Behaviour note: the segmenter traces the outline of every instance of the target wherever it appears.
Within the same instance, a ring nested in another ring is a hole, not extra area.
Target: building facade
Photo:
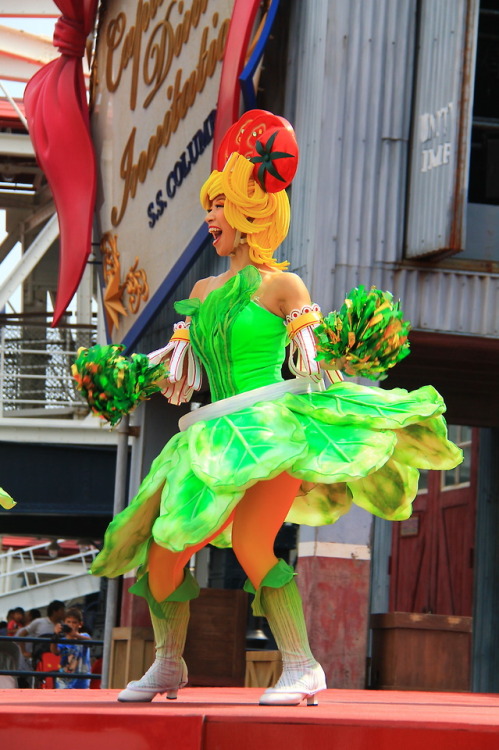
[[[395,292],[412,324],[412,354],[386,381],[387,386],[417,387],[432,382],[445,396],[452,433],[464,446],[466,461],[457,473],[432,479],[417,501],[411,528],[396,523],[390,533],[361,515],[349,514],[331,529],[301,529],[298,567],[306,579],[307,597],[311,598],[309,625],[323,653],[333,684],[355,687],[365,679],[369,567],[373,576],[372,612],[395,610],[474,616],[473,686],[497,690],[493,669],[498,654],[489,633],[496,609],[493,567],[497,558],[486,539],[497,536],[497,497],[492,489],[497,465],[499,404],[495,395],[495,367],[498,356],[498,272],[496,168],[494,149],[497,127],[493,87],[498,5],[492,2],[338,2],[295,3],[291,14],[286,98],[287,113],[295,124],[301,148],[301,165],[292,192],[293,222],[285,253],[310,286],[314,298],[326,310],[337,307],[351,286],[372,284]],[[333,622],[333,633],[325,632],[324,622]]]
[[[401,299],[406,317],[412,321],[411,356],[396,367],[382,386],[416,388],[431,382],[446,398],[451,435],[464,447],[465,461],[458,470],[424,477],[411,520],[389,525],[356,508],[332,527],[300,528],[296,547],[297,565],[313,649],[325,666],[330,687],[358,688],[369,684],[370,614],[394,612],[473,618],[473,637],[470,688],[485,691],[498,691],[499,650],[493,637],[499,621],[498,530],[499,403],[496,386],[499,351],[499,181],[499,120],[495,92],[499,27],[499,2],[492,0],[276,0],[261,7],[275,16],[259,70],[253,77],[254,105],[286,116],[294,125],[300,147],[300,165],[291,189],[292,228],[279,254],[290,261],[324,311],[338,309],[349,289],[360,284],[388,289]],[[167,343],[174,320],[173,300],[187,297],[196,279],[223,271],[202,231],[202,212],[190,209],[196,179],[200,184],[208,172],[215,100],[197,100],[193,124],[178,126],[177,139],[158,156],[175,209],[161,210],[166,192],[149,204],[139,195],[143,185],[159,185],[155,177],[136,178],[137,196],[130,193],[126,211],[149,219],[139,231],[133,222],[133,241],[122,257],[122,271],[145,268],[154,282],[151,298],[146,297],[143,285],[137,310],[130,309],[130,296],[124,298],[126,316],[118,309],[114,334],[123,327],[122,339],[135,351],[150,351]],[[130,496],[135,491],[153,456],[176,428],[179,410],[154,400],[136,413],[136,435],[131,437]],[[133,132],[138,153],[147,151],[134,122],[126,120],[124,147],[110,146],[93,127],[102,176],[118,173]],[[106,226],[101,207],[124,192],[117,188],[98,203],[95,241],[102,246],[104,303],[112,294],[112,238],[120,222]],[[223,12],[207,1],[191,5],[213,14],[209,33],[222,45],[222,25],[243,4],[223,2]],[[207,173],[182,167],[182,148],[201,148],[196,128],[205,133],[200,161]],[[140,624],[141,611],[124,596],[123,624]],[[214,46],[212,86],[227,59]],[[92,104],[110,118],[114,107],[97,96]],[[156,251],[150,267],[146,251],[154,233]],[[167,237],[168,251],[163,268],[161,252],[161,231]],[[132,230],[121,234],[114,249],[122,251]],[[151,136],[150,110],[142,116],[147,138]],[[204,557],[201,576],[209,581],[209,564]],[[110,337],[109,303],[99,315],[106,318]],[[135,247],[139,247],[141,263],[133,267]],[[120,4],[112,1],[106,8],[118,14]],[[209,395],[202,391],[197,401],[205,403]],[[121,3],[130,12],[134,3]]]

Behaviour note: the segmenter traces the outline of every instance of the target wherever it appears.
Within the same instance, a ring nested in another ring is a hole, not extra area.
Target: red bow
[[[98,0],[54,0],[62,14],[56,24],[53,42],[61,53],[60,57],[47,64],[31,78],[26,87],[24,100],[31,138],[39,164],[45,174],[53,194],[59,221],[60,237],[60,259],[57,295],[52,326],[56,325],[75,293],[84,271],[91,248],[91,234],[96,191],[96,165],[89,124],[89,116],[81,58],[85,52],[86,40],[95,20]]]

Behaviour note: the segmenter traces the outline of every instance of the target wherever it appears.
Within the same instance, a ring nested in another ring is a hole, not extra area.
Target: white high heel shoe
[[[140,680],[132,681],[118,694],[118,701],[125,702],[150,702],[158,694],[166,694],[167,699],[173,700],[177,698],[178,690],[187,684],[187,668],[183,658],[175,659],[157,657],[152,665]]]
[[[316,663],[316,665],[303,671],[292,667],[285,667],[281,676],[274,688],[269,688],[264,692],[259,701],[260,705],[299,705],[303,700],[307,699],[307,705],[318,705],[317,693],[323,690],[327,689],[326,681],[324,672],[320,664]]]

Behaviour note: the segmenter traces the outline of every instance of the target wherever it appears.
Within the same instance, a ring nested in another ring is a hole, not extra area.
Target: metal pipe
[[[499,123],[497,120],[490,118],[475,118],[472,122],[473,128],[497,132],[499,129]]]
[[[5,373],[5,366],[4,362],[5,354],[5,328],[2,326],[0,330],[0,418],[3,418],[4,414],[3,392],[3,388]]]
[[[19,670],[5,670],[0,670],[0,675],[9,675],[13,677],[37,677],[41,678],[46,677],[56,677],[59,679],[70,679],[68,678],[77,679],[99,679],[102,675],[91,673],[67,673],[59,671],[49,671],[41,672],[43,671]],[[79,643],[85,643],[87,642],[81,641]]]
[[[122,420],[117,431],[118,433],[114,494],[113,517],[123,510],[126,504],[126,492],[128,460],[128,449],[129,417],[125,416]],[[108,688],[111,648],[112,630],[116,623],[118,603],[119,581],[115,578],[108,580],[104,632],[103,664],[101,688]]]
[[[62,643],[68,640],[64,635],[58,636],[53,635],[44,637],[26,636],[17,636],[0,636],[0,642],[33,643],[46,643],[55,642]],[[81,639],[80,642],[85,645],[90,646],[103,646],[103,640],[93,639],[88,639]]]
[[[79,560],[85,565],[87,557],[91,558],[90,563],[97,554],[97,550],[89,550],[89,551],[56,558],[41,562],[37,562],[30,551],[31,565],[24,565],[25,560],[22,553],[18,553],[21,566],[14,573],[23,571],[36,574],[40,572],[45,572],[46,567],[60,566],[62,564]],[[0,579],[10,575],[12,571],[0,573]],[[68,574],[61,573],[61,578],[71,577],[74,574],[66,573]],[[11,556],[12,560],[16,556]],[[81,575],[80,571],[77,575]]]

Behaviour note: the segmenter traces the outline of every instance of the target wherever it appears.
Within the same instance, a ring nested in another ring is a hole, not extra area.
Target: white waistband
[[[287,393],[299,394],[325,390],[322,381],[316,382],[310,378],[296,378],[251,390],[213,403],[196,409],[181,417],[178,424],[180,430],[184,431],[193,424],[202,420],[208,420],[224,416],[254,405],[259,402],[273,400]]]

